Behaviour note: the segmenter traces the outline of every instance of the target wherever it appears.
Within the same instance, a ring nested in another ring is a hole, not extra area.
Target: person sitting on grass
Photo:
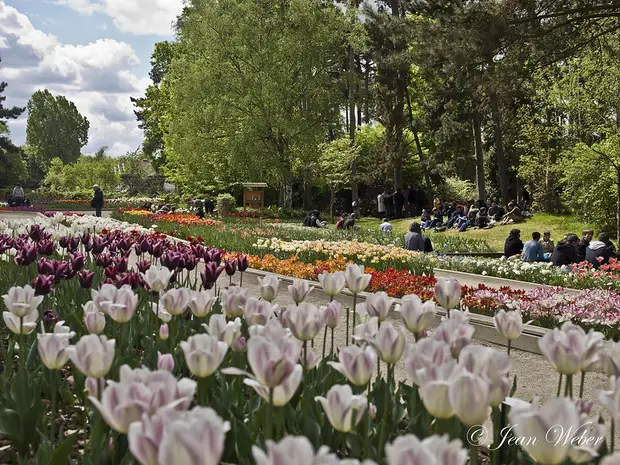
[[[423,229],[427,229],[431,222],[431,216],[427,210],[428,209],[422,209],[420,221]]]
[[[547,231],[543,233],[543,239],[540,241],[543,249],[544,254],[549,254],[553,252],[555,246],[554,242],[551,238],[551,232]]]
[[[565,265],[569,265],[581,262],[581,257],[579,256],[577,248],[579,240],[578,236],[575,234],[568,234],[563,240],[559,241],[555,247],[551,256],[551,261],[554,266],[560,267]]]
[[[345,220],[345,219],[343,216],[339,216],[336,222],[335,228],[338,230],[344,229],[343,228]]]
[[[409,232],[405,235],[404,240],[404,248],[407,250],[424,252],[428,247],[426,243],[425,239],[421,232],[421,228],[419,223],[414,221],[410,224]]]
[[[464,206],[460,205],[458,205],[455,210],[450,216],[446,224],[446,228],[451,228],[456,225],[456,224],[462,217],[466,216],[465,213]]]
[[[523,216],[522,218],[521,210],[515,201],[511,201],[508,205],[508,211],[502,218],[501,224],[506,225],[510,223],[519,223],[523,221]]]
[[[596,241],[591,241],[588,246],[585,253],[585,259],[592,264],[594,268],[599,268],[601,265],[609,263],[610,258],[617,258],[615,247],[611,241],[610,242],[609,234],[601,231]]]
[[[382,222],[380,225],[380,231],[385,234],[391,234],[393,228],[391,223],[389,222],[387,218],[383,218]]]
[[[343,229],[347,230],[354,229],[355,229],[355,213],[351,213],[348,218],[344,221],[343,225]]]
[[[425,229],[429,229],[443,226],[443,211],[439,209],[436,209],[432,212],[434,213],[434,217],[433,218]]]
[[[491,218],[495,221],[501,221],[505,213],[505,211],[501,204],[498,204],[500,203],[494,201],[489,209],[488,213]]]
[[[508,258],[520,254],[523,249],[523,243],[520,237],[520,229],[512,229],[510,232],[508,237],[505,242],[504,251],[504,255]]]
[[[532,240],[528,241],[524,244],[523,249],[521,256],[521,259],[526,262],[536,262],[545,261],[545,258],[542,246],[540,242],[541,234],[538,232],[532,232]]]
[[[475,221],[475,226],[479,228],[484,228],[488,225],[489,221],[489,218],[487,214],[487,210],[486,207],[481,207],[476,216]]]
[[[581,258],[585,259],[587,249],[589,245],[592,240],[594,232],[592,229],[584,229],[582,232],[582,237],[578,244],[578,252]]]

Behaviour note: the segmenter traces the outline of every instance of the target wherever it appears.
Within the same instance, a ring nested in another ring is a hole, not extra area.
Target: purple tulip
[[[80,243],[80,237],[78,236],[74,236],[70,238],[68,249],[70,252],[74,252],[77,250],[78,250]]]
[[[141,253],[145,253],[149,251],[151,248],[151,243],[148,238],[143,238],[145,239],[141,240],[138,247]]]
[[[54,281],[54,276],[46,276],[41,274],[33,280],[31,284],[35,291],[35,295],[40,296],[48,295],[51,291],[52,285]]]
[[[86,245],[91,243],[91,236],[89,232],[87,231],[85,231],[81,236],[81,240],[82,244],[86,246]]]
[[[53,254],[55,250],[54,244],[52,241],[45,239],[44,241],[43,239],[38,242],[37,247],[39,253],[43,255],[47,255],[48,256]]]
[[[83,270],[76,274],[78,275],[77,276],[81,286],[86,289],[92,287],[93,280],[95,273],[87,270]]]
[[[76,253],[70,255],[72,269],[77,272],[78,271],[82,270],[85,264],[85,259],[84,255],[80,252],[76,252]]]
[[[115,260],[116,267],[118,271],[122,273],[127,272],[128,268],[128,262],[127,258],[123,257]]]
[[[193,254],[187,254],[185,257],[185,268],[187,271],[191,271],[195,269],[196,266],[199,261],[199,258]]]
[[[33,241],[38,242],[41,238],[41,233],[42,231],[40,225],[36,224],[32,224],[27,230],[27,232],[29,236]]]
[[[163,255],[164,251],[164,245],[161,241],[157,243],[152,247],[152,253],[151,253],[155,258],[159,258]]]
[[[218,266],[215,262],[211,261],[205,264],[205,270],[201,274],[202,281],[204,289],[211,289],[214,285],[225,267]]]
[[[102,253],[97,256],[96,263],[99,266],[105,268],[111,265],[113,260],[111,256],[107,253]]]
[[[138,261],[136,264],[136,268],[137,268],[139,272],[144,273],[150,268],[151,264],[148,260],[141,260],[143,261]]]
[[[246,255],[242,255],[240,253],[237,257],[237,266],[239,271],[243,273],[244,272],[248,269],[249,265],[249,263]]]
[[[52,328],[56,325],[56,323],[60,321],[59,317],[53,310],[49,309],[44,312],[43,317],[43,321],[45,326],[48,330]]]
[[[20,266],[27,266],[34,262],[37,259],[38,253],[36,246],[24,245],[19,252],[15,255],[15,263]]]
[[[54,273],[54,266],[52,261],[48,259],[43,257],[37,263],[37,270],[40,275],[53,275]]]
[[[224,267],[227,275],[232,277],[235,274],[236,270],[237,263],[235,259],[225,259],[224,263]]]
[[[104,269],[104,273],[106,276],[107,277],[114,280],[116,277],[118,273],[116,266],[112,265],[110,265]]]
[[[62,236],[59,240],[59,244],[62,249],[67,249],[69,244],[69,237],[67,236]]]
[[[103,238],[100,236],[93,236],[92,248],[92,252],[95,254],[101,254],[107,245],[107,241]]]
[[[117,247],[121,250],[125,251],[130,250],[131,246],[131,243],[128,242],[125,237],[122,237],[117,243]]]

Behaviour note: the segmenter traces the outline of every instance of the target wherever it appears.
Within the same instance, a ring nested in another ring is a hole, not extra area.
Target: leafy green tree
[[[176,45],[168,41],[156,43],[151,59],[151,70],[149,74],[153,83],[148,86],[144,97],[131,99],[137,109],[134,112],[145,137],[142,148],[145,155],[152,158],[156,169],[160,168],[167,163],[164,137],[170,112],[170,85],[168,80],[166,79],[170,65],[174,57]]]
[[[84,193],[89,192],[94,184],[98,184],[105,192],[112,192],[117,190],[120,182],[120,176],[118,166],[118,160],[104,155],[99,157],[89,156],[81,156],[75,163],[65,164],[58,158],[54,158],[51,162],[43,184],[52,190],[56,191],[71,192],[75,191]]]
[[[332,5],[316,0],[292,0],[285,2],[249,2],[196,0],[185,10],[177,25],[179,53],[174,56],[169,71],[172,101],[167,133],[164,137],[168,157],[167,172],[178,183],[195,184],[218,184],[242,180],[263,180],[280,186],[280,205],[291,208],[294,170],[298,160],[313,160],[318,154],[318,149],[328,131],[339,119],[339,106],[342,96],[337,80],[341,64],[344,21],[341,12]]]
[[[28,103],[28,116],[26,132],[27,143],[32,149],[36,158],[46,167],[53,158],[59,158],[65,163],[72,163],[78,160],[82,148],[88,143],[89,120],[80,114],[73,102],[60,95],[55,97],[47,90],[39,90],[34,93]]]
[[[24,183],[27,176],[25,164],[21,156],[20,150],[11,142],[9,128],[7,122],[8,120],[18,118],[25,110],[25,108],[14,107],[8,108],[3,106],[7,96],[3,95],[8,83],[0,81],[0,172],[3,174],[0,177],[0,186],[4,187],[8,187],[18,182]]]
[[[351,146],[349,138],[338,138],[324,145],[321,150],[319,158],[318,165],[320,172],[319,178],[324,187],[330,192],[330,215],[333,219],[333,210],[337,194],[351,185],[351,164],[357,160],[360,152],[359,147]]]

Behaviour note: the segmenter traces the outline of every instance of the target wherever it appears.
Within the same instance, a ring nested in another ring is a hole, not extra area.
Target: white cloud
[[[5,93],[8,105],[25,106],[32,93],[39,89],[47,89],[55,95],[62,94],[75,103],[79,111],[90,120],[89,144],[83,149],[85,153],[95,152],[101,145],[107,145],[111,155],[120,155],[139,146],[143,137],[134,115],[130,97],[142,95],[149,82],[148,78],[136,76],[131,70],[141,63],[130,44],[110,39],[101,39],[87,44],[73,45],[60,43],[57,38],[36,29],[25,15],[0,0],[0,75],[9,85]],[[19,144],[25,141],[25,114],[20,119],[9,123],[14,141]],[[76,5],[85,5],[89,2],[71,1]]]
[[[183,0],[56,0],[56,3],[65,5],[82,14],[91,15],[95,13],[103,13],[110,17],[117,28],[122,32],[139,35],[155,35],[168,36],[173,34],[172,25],[183,8]]]

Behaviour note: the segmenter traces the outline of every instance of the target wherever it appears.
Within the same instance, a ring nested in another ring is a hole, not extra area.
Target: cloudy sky
[[[117,156],[138,148],[142,141],[142,132],[137,126],[129,96],[141,96],[149,82],[148,74],[150,58],[155,42],[172,38],[171,24],[182,9],[183,0],[0,0],[0,81],[6,81],[8,86],[4,93],[7,98],[6,104],[24,106],[34,91],[47,88],[54,94],[62,94],[75,103],[79,111],[88,117],[90,124],[89,144],[84,149],[84,153],[92,153],[102,146],[108,146],[108,153]],[[25,142],[26,113],[19,119],[10,123],[11,137],[17,145]]]

